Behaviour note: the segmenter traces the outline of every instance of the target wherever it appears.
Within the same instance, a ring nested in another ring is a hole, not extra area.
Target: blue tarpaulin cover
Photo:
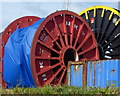
[[[35,87],[35,85],[32,75],[30,64],[30,53],[32,42],[32,40],[37,29],[41,23],[44,19],[45,18],[43,18],[39,20],[32,25],[31,26],[19,29],[16,29],[13,34],[12,33],[8,40],[8,41],[5,46],[4,59],[4,80],[7,84],[8,89],[9,88],[13,88],[17,86],[20,87]]]

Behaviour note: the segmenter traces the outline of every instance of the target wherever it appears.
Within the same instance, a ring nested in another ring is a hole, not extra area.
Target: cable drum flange
[[[97,40],[97,42],[99,46],[100,59],[119,59],[120,57],[120,42],[119,44],[120,38],[120,11],[112,8],[111,7],[103,6],[93,6],[95,7],[91,7],[81,12],[79,15],[83,17],[89,24],[91,28],[94,33]]]
[[[8,25],[6,29],[1,33],[0,34],[0,54],[1,52],[0,57],[1,61],[0,62],[0,71],[3,75],[3,68],[4,64],[3,60],[4,54],[4,48],[11,34],[13,34],[16,29],[18,28],[22,28],[27,27],[31,25],[40,19],[39,17],[33,16],[24,16],[26,17],[22,17],[18,19],[17,19]],[[1,77],[0,82],[1,85],[2,83],[2,87],[5,88],[6,86],[6,85],[3,80],[3,77]]]
[[[31,64],[32,72],[34,79],[35,82],[37,86],[43,86],[47,84],[53,85],[66,84],[67,82],[67,69],[68,61],[76,61],[84,59],[97,60],[99,59],[98,45],[97,44],[94,34],[89,26],[85,20],[75,13],[68,11],[58,11],[54,13],[53,13],[47,17],[45,19],[38,28],[35,34],[32,45],[31,54]]]

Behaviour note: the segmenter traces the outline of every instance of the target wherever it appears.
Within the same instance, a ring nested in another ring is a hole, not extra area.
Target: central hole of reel
[[[75,50],[71,48],[70,48],[66,50],[64,54],[64,63],[67,68],[67,66],[69,61],[79,61],[77,60],[78,58],[77,54]]]

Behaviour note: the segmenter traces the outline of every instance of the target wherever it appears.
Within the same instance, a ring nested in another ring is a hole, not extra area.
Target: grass
[[[67,86],[43,86],[45,87],[30,88],[16,88],[18,87],[11,89],[0,89],[0,94],[120,94],[120,90],[118,90],[118,87],[116,87],[110,86],[104,89],[97,88],[93,87],[83,87]]]

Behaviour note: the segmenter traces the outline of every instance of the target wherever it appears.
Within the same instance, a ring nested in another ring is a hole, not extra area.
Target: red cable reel
[[[83,59],[95,60],[99,59],[98,45],[97,45],[95,37],[89,26],[84,19],[75,13],[68,11],[58,11],[48,16],[41,24],[35,34],[33,41],[31,52],[31,66],[34,79],[35,82],[37,86],[42,86],[48,84],[53,85],[66,84],[67,82],[67,69],[68,61],[79,61]]]
[[[8,40],[10,35],[17,29],[15,28],[22,28],[27,27],[33,24],[41,18],[34,16],[24,16],[26,17],[22,17],[14,21],[9,25],[8,26],[0,36],[0,54],[1,52],[0,57],[0,76],[1,80],[0,78],[0,84],[1,84],[3,88],[5,88],[5,84],[3,80],[3,69],[4,63],[3,65],[4,61],[3,63],[4,49],[4,47]]]

